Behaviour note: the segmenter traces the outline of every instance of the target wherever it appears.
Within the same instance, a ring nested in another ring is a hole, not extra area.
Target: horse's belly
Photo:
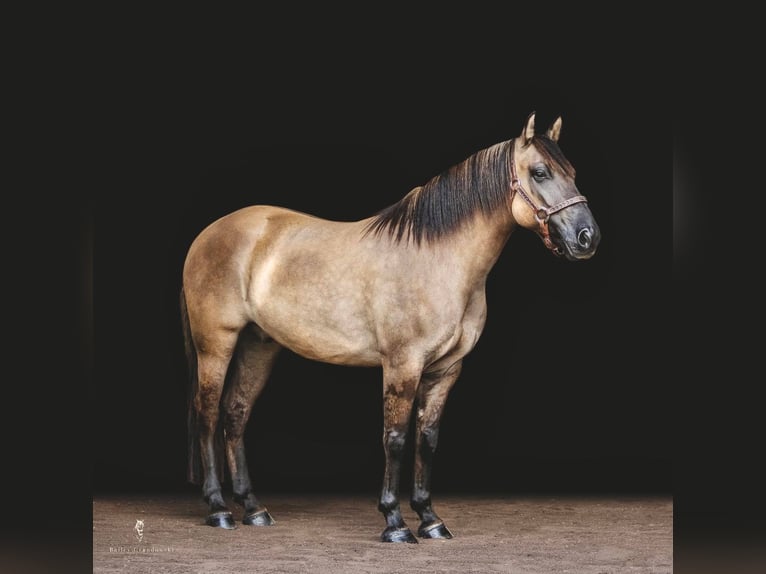
[[[329,363],[358,366],[375,366],[381,363],[374,333],[371,328],[364,294],[363,283],[353,271],[355,260],[329,256],[332,251],[326,241],[309,244],[282,245],[269,256],[256,260],[248,289],[248,301],[252,320],[273,339],[303,357]]]
[[[345,334],[330,330],[318,329],[311,325],[299,324],[294,324],[290,330],[265,327],[264,329],[279,343],[305,358],[334,364],[354,366],[379,366],[381,362],[380,354],[369,341],[364,338],[353,340],[349,339]]]
[[[254,307],[253,321],[271,337],[285,347],[306,358],[329,363],[356,366],[378,366],[382,362],[374,335],[364,319],[361,308],[353,306],[349,300],[334,300],[323,298],[321,294],[303,290],[300,296],[292,297],[287,295],[287,290],[281,290]]]

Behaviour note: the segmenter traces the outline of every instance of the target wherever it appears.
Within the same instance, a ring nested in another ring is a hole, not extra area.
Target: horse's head
[[[514,219],[522,226],[538,233],[548,248],[558,255],[562,255],[569,260],[587,259],[594,255],[600,239],[600,230],[587,204],[585,197],[580,194],[575,184],[575,170],[563,154],[557,143],[563,122],[559,116],[544,135],[535,135],[535,114],[531,113],[519,138],[512,141],[509,165],[511,176],[512,201],[511,208]]]

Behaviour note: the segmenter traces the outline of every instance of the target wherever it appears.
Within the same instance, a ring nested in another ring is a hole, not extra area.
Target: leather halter
[[[521,196],[532,209],[540,229],[537,232],[542,239],[546,247],[556,255],[560,257],[563,253],[559,247],[554,244],[550,238],[549,232],[548,221],[551,215],[577,203],[587,202],[587,199],[581,195],[574,196],[550,207],[546,206],[541,207],[536,205],[522,185],[516,171],[514,155],[515,149],[515,140],[510,140],[510,156],[509,161],[511,180],[511,201],[512,203],[514,193],[518,192]]]

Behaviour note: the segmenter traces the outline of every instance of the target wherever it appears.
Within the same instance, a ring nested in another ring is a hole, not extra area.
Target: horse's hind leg
[[[232,478],[234,499],[244,506],[245,512],[243,523],[247,525],[271,525],[274,521],[268,511],[257,499],[253,493],[245,454],[244,431],[254,403],[265,385],[281,346],[272,340],[265,340],[249,330],[245,330],[242,334],[232,363],[230,383],[223,402],[226,453]]]
[[[221,478],[218,474],[222,453],[217,449],[216,438],[218,427],[221,396],[229,363],[237,341],[238,333],[233,330],[221,329],[211,336],[205,336],[203,341],[198,342],[197,365],[198,387],[194,402],[199,422],[198,427],[202,468],[204,473],[203,496],[209,507],[209,514],[206,520],[206,524],[230,529],[235,527],[231,513],[224,502],[221,490]]]
[[[411,501],[411,506],[418,514],[421,520],[417,535],[424,538],[452,538],[452,534],[433,510],[432,506],[430,486],[433,457],[437,444],[440,419],[450,390],[458,378],[462,364],[458,362],[444,372],[437,375],[423,376],[418,389],[418,406],[416,424],[417,429],[414,472],[414,484]]]

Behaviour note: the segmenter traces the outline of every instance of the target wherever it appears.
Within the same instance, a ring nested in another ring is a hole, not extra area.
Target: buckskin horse
[[[341,365],[382,368],[385,467],[378,507],[387,524],[380,538],[386,542],[418,542],[402,517],[399,500],[400,469],[411,416],[415,417],[415,459],[411,506],[421,520],[417,533],[422,538],[452,538],[452,534],[432,508],[430,481],[441,415],[449,393],[461,371],[462,360],[476,345],[486,320],[485,282],[515,227],[536,231],[550,252],[573,262],[594,256],[601,234],[585,198],[575,186],[575,170],[557,145],[563,120],[559,116],[544,134],[535,134],[535,113],[529,115],[520,136],[479,151],[411,191],[399,201],[367,219],[348,222],[331,221],[281,207],[258,205],[241,208],[211,223],[192,241],[184,262],[180,303],[191,382],[189,405],[189,482],[200,484],[209,509],[206,525],[235,529],[235,521],[222,496],[223,460],[228,462],[235,501],[244,506],[244,525],[271,525],[275,521],[252,491],[243,436],[253,405],[267,381],[278,352],[284,347],[308,359]]]

